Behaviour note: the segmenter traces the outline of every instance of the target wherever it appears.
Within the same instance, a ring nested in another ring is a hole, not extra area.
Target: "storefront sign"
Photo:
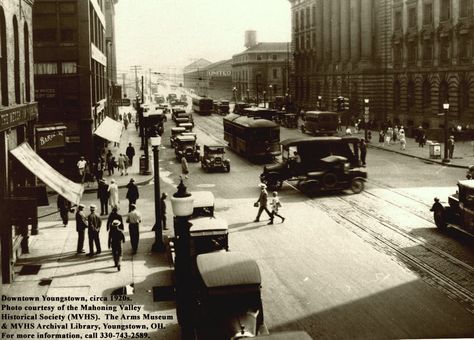
[[[32,103],[5,109],[6,110],[0,110],[0,131],[2,131],[12,127],[24,124],[28,121],[35,119],[38,113],[37,103]]]
[[[230,77],[231,75],[231,71],[208,71],[208,76],[211,77]]]
[[[56,127],[37,128],[37,149],[42,150],[61,147],[65,147],[65,132],[66,126],[54,126]]]

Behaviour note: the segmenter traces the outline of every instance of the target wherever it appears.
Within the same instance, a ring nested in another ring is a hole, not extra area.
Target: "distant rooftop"
[[[285,42],[261,42],[247,49],[242,52],[235,55],[235,56],[251,52],[286,52],[288,48],[289,43]]]

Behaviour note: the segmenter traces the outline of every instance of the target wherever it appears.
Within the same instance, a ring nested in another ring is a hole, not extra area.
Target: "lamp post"
[[[234,103],[238,102],[237,101],[236,93],[237,91],[237,89],[234,85],[233,90]]]
[[[248,87],[246,91],[247,91],[247,102],[250,102],[250,90]]]
[[[322,96],[318,95],[317,100],[318,98],[317,103],[317,109],[320,110],[321,110],[322,98]]]
[[[264,89],[263,94],[263,100],[264,108],[266,108],[266,92]]]
[[[369,120],[369,100],[370,99],[366,98],[364,100],[365,107],[364,108],[364,125],[365,131],[364,136],[366,142],[368,139],[368,133],[367,128]]]
[[[269,103],[272,102],[273,92],[273,86],[271,83],[269,86]],[[274,109],[275,108],[273,104],[272,103],[272,107],[271,108]],[[270,107],[270,103],[269,106]]]
[[[193,212],[194,200],[191,194],[187,192],[187,189],[181,177],[177,192],[171,198],[171,202],[174,219],[174,231],[176,239],[175,244],[175,255],[176,291],[177,313],[179,323],[182,325],[183,331],[186,335],[189,331],[188,327],[191,315],[190,307],[191,303],[191,291],[189,283],[191,270],[190,237],[189,232],[190,226],[189,219]]]
[[[161,139],[160,135],[155,137],[151,137],[150,140],[153,149],[154,169],[154,185],[155,219],[155,224],[153,228],[155,235],[155,240],[151,250],[154,252],[161,252],[165,250],[165,248],[162,237],[162,226],[160,190],[159,160],[159,148],[161,144]]]
[[[444,115],[444,157],[442,161],[444,163],[449,163],[450,161],[449,157],[448,156],[448,116],[450,104],[446,102],[447,103],[443,103]]]

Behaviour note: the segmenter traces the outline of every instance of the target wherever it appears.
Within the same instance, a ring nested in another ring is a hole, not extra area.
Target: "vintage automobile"
[[[173,120],[177,126],[181,123],[191,123],[194,127],[194,123],[193,119],[192,114],[188,113],[183,110],[178,111],[174,112],[171,114]]]
[[[188,132],[192,132],[193,128],[193,124],[189,122],[183,122],[185,123],[180,123],[179,122],[178,127],[184,127],[187,133]]]
[[[261,276],[259,267],[256,261],[244,253],[236,252],[212,252],[214,253],[201,254],[197,256],[196,261],[195,297],[193,307],[193,325],[197,339],[240,339],[268,333],[264,321],[263,306],[261,296]]]
[[[182,134],[182,133],[186,131],[187,130],[183,127],[173,127],[172,129],[171,127],[170,143],[173,148],[175,147],[175,140],[177,136]]]
[[[435,198],[433,206],[430,210],[433,212],[434,222],[439,229],[444,230],[448,228],[448,226],[454,227],[470,234],[474,236],[474,180],[471,179],[467,180],[462,180],[458,181],[458,191],[448,197],[448,203],[441,203],[439,198]]]
[[[225,147],[221,145],[204,145],[203,152],[201,159],[201,166],[203,170],[207,172],[215,169],[222,170],[226,172],[230,172],[230,162],[225,156]]]
[[[189,161],[199,162],[200,158],[200,146],[196,142],[196,138],[192,136],[185,136],[179,135],[174,139],[175,145],[175,152],[176,158],[180,161],[184,157]]]
[[[193,208],[193,212],[190,218],[205,217],[214,217],[215,198],[212,192],[208,191],[193,191],[191,193],[194,199]]]
[[[281,120],[280,125],[284,127],[291,128],[297,128],[298,126],[298,121],[295,113],[285,113],[281,115]]]
[[[218,109],[217,113],[220,115],[227,115],[230,111],[230,104],[228,100],[220,100],[218,107]]]
[[[213,217],[198,217],[200,218],[191,219],[190,222],[192,225],[189,232],[191,240],[190,241],[191,247],[190,251],[193,258],[200,254],[208,253],[218,251],[228,251],[229,249],[228,234],[229,236],[228,225],[225,219]]]
[[[298,186],[305,191],[350,189],[355,193],[361,192],[364,188],[364,183],[367,177],[366,169],[360,167],[360,160],[358,155],[360,139],[355,137],[308,137],[288,139],[281,142],[282,150],[282,162],[266,166],[260,176],[260,180],[272,189],[280,189],[284,181],[296,181]]]
[[[242,114],[244,108],[248,108],[251,107],[250,105],[244,102],[236,102],[233,111],[233,113],[240,114]]]
[[[169,93],[167,96],[167,101],[170,103],[175,100],[177,99],[177,95],[174,93]]]

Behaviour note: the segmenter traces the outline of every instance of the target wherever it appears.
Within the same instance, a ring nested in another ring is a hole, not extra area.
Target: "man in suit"
[[[100,230],[101,226],[101,221],[100,217],[96,213],[96,206],[91,204],[90,209],[90,213],[87,219],[88,221],[88,229],[89,247],[90,251],[88,256],[92,256],[96,254],[101,254],[101,249],[99,235]],[[97,251],[98,252],[94,253],[94,242],[96,247]]]
[[[108,204],[109,194],[108,190],[109,186],[106,181],[105,179],[101,179],[99,182],[97,193],[97,198],[99,198],[100,202],[100,207],[101,212],[100,215],[108,215]]]
[[[83,253],[84,253],[83,244],[84,246],[84,235],[85,231],[88,227],[88,221],[85,215],[84,210],[85,206],[83,204],[79,204],[75,217],[76,221],[76,230],[78,234],[77,252],[78,254]]]
[[[139,191],[137,186],[134,182],[134,178],[133,179],[132,177],[127,185],[127,192],[126,197],[129,201],[129,212],[131,212],[131,206],[136,203],[139,198]]]
[[[65,227],[67,227],[68,221],[68,214],[71,209],[71,204],[67,199],[60,195],[58,195],[57,202],[57,206],[59,210],[64,226]]]
[[[268,202],[268,193],[266,189],[268,187],[264,184],[260,182],[259,186],[261,190],[258,200],[253,204],[257,207],[259,207],[258,213],[254,222],[259,222],[259,219],[264,209],[270,218],[271,222],[273,221],[273,216],[271,212],[269,210],[267,206]]]

